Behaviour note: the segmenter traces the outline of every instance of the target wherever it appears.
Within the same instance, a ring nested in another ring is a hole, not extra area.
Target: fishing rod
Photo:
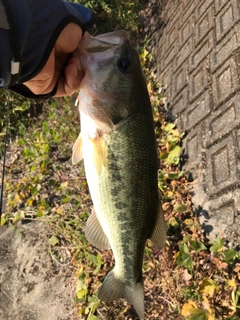
[[[7,143],[9,126],[10,118],[9,113],[10,115],[10,93],[8,90],[7,101],[7,105],[6,124],[6,128],[4,140],[3,158],[2,163],[2,176],[0,190],[0,227],[1,225],[1,218],[3,211],[3,199],[4,185],[5,171],[6,157]]]

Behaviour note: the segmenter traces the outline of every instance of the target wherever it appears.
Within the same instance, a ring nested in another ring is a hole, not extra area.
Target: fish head
[[[79,47],[76,53],[80,61],[82,68],[85,73],[80,90],[80,93],[78,98],[80,111],[86,114],[93,119],[106,125],[110,131],[117,125],[124,122],[127,119],[134,116],[139,110],[145,101],[149,99],[147,88],[138,53],[131,43],[129,35],[126,31],[117,31],[100,35],[95,37],[87,36],[80,42]]]

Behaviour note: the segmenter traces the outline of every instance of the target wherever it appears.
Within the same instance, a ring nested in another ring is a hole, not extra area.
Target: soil
[[[74,308],[74,302],[70,274],[67,265],[63,266],[59,263],[51,258],[51,254],[49,254],[48,233],[47,224],[37,221],[33,221],[26,224],[19,222],[12,227],[5,226],[0,228],[0,320],[73,320],[77,319],[76,308]]]

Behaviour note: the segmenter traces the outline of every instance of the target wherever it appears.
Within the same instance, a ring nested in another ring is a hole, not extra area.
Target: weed
[[[150,70],[152,57],[148,49],[148,42],[142,40],[138,33],[139,29],[138,17],[142,2],[137,1],[84,0],[80,2],[92,9],[97,16],[97,27],[90,32],[94,34],[120,29],[128,30],[137,45],[148,79],[148,88],[153,107],[156,137],[160,163],[158,177],[159,188],[162,192],[163,206],[167,222],[168,238],[165,248],[157,251],[149,242],[146,248],[143,267],[145,282],[147,319],[196,319],[219,320],[224,319],[233,320],[238,319],[240,300],[240,276],[239,253],[225,246],[223,239],[217,239],[209,244],[205,238],[198,221],[192,212],[190,185],[183,173],[179,168],[181,150],[181,140],[185,134],[179,132],[174,124],[165,122],[164,96],[160,86],[155,82]],[[86,182],[84,170],[81,164],[73,167],[70,162],[72,145],[79,133],[79,120],[77,110],[73,109],[75,97],[60,99],[52,99],[42,105],[34,101],[30,101],[14,95],[11,99],[11,135],[16,137],[14,153],[18,155],[7,168],[6,185],[5,193],[8,199],[7,211],[4,215],[1,224],[11,223],[21,219],[40,219],[49,225],[49,254],[61,264],[67,264],[76,278],[76,304],[80,317],[90,320],[107,319],[134,319],[131,309],[116,301],[109,305],[100,303],[95,294],[104,277],[114,263],[112,253],[96,250],[88,244],[84,236],[84,226],[92,205]],[[2,90],[0,98],[3,115],[0,119],[0,136],[4,138],[6,105],[6,91]]]

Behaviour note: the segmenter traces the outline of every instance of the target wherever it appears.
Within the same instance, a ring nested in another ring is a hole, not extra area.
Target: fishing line
[[[2,176],[0,190],[0,226],[1,224],[1,219],[3,208],[3,199],[4,183],[5,171],[6,157],[7,141],[8,137],[8,133],[10,118],[10,93],[8,90],[7,101],[7,105],[6,124],[6,128],[4,140],[3,158],[2,165]]]

